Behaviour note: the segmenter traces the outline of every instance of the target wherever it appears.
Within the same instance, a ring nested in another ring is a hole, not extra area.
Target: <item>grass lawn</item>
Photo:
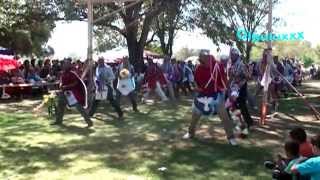
[[[97,116],[93,119],[95,124],[93,129],[85,129],[85,123],[79,115],[71,110],[65,117],[64,127],[49,126],[50,121],[44,113],[35,115],[31,110],[40,102],[36,100],[27,100],[16,103],[0,103],[0,179],[10,180],[23,179],[43,179],[47,180],[54,179],[106,179],[110,180],[135,179],[163,179],[167,180],[188,179],[259,180],[270,179],[269,172],[263,168],[263,161],[269,159],[282,148],[282,143],[288,131],[294,126],[300,125],[306,127],[309,133],[320,132],[319,122],[310,121],[313,117],[300,100],[295,97],[288,100],[282,100],[281,112],[278,117],[268,121],[264,127],[256,127],[248,139],[240,141],[240,147],[232,147],[227,144],[219,119],[215,117],[203,120],[197,132],[197,138],[193,140],[181,140],[182,136],[185,132],[190,119],[190,100],[185,99],[176,104],[164,104],[144,105],[140,106],[141,113],[134,113],[127,107],[124,123],[117,121],[113,112],[109,107],[105,108],[101,107]],[[310,100],[316,104],[320,93],[314,93],[306,85],[304,90],[309,90]],[[165,171],[159,171],[160,167],[165,167]]]

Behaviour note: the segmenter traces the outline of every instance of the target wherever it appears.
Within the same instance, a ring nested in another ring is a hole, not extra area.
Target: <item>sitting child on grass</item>
[[[315,156],[310,158],[307,160],[298,164],[293,165],[292,169],[291,167],[291,172],[296,173],[294,174],[305,175],[303,176],[307,175],[311,177],[311,180],[319,180],[320,178],[320,134],[317,135],[317,136],[311,139],[311,141],[313,148],[313,152]]]
[[[308,158],[313,156],[313,152],[312,145],[307,139],[307,135],[304,129],[299,127],[296,127],[289,132],[289,137],[290,141],[286,142],[285,146],[285,150],[287,157],[285,158],[280,155],[278,155],[276,162],[268,161],[265,162],[265,166],[270,169],[273,169],[273,175],[274,179],[282,180],[283,179],[292,179],[296,180],[307,179],[307,177],[297,175],[292,175],[291,170],[290,170],[293,165],[307,159]]]
[[[291,169],[295,164],[304,159],[304,158],[299,155],[299,145],[297,142],[293,141],[289,141],[285,142],[284,149],[286,154],[285,158],[280,155],[279,154],[276,163],[269,162],[265,162],[265,166],[273,170],[272,173],[272,178],[278,180],[298,180],[298,176],[292,173]]]
[[[301,156],[309,158],[309,157],[313,156],[313,152],[312,145],[307,139],[307,135],[304,129],[299,127],[295,128],[289,132],[289,136],[291,140],[297,142],[299,145],[299,152]]]

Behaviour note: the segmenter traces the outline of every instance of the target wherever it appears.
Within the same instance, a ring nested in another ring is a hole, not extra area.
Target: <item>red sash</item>
[[[195,71],[195,81],[198,86],[201,90],[200,94],[206,95],[210,95],[217,92],[225,91],[226,89],[226,84],[227,80],[223,65],[216,61],[213,56],[210,56],[209,61],[209,67],[202,65],[197,66],[196,70]]]

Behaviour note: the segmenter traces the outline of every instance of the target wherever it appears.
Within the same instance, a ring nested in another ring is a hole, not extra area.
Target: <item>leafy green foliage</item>
[[[197,56],[199,55],[199,51],[201,50],[190,49],[186,47],[181,48],[178,52],[177,51],[174,55],[176,59],[180,60],[184,60],[188,58],[189,57],[193,56]]]
[[[243,29],[247,32],[252,33],[258,31],[263,31],[265,24],[265,18],[267,14],[268,0],[236,0],[238,1],[230,0],[220,0],[214,1],[208,0],[199,1],[199,6],[193,10],[194,16],[192,22],[202,29],[207,36],[212,39],[215,44],[218,45],[222,43],[230,45],[236,45],[244,57],[247,62],[250,58],[250,53],[253,45],[252,41],[252,37],[249,36],[245,41],[241,41],[236,37],[236,33],[238,29]],[[274,5],[279,1],[274,0]]]
[[[169,1],[171,0],[148,0],[139,2],[133,5],[129,2],[122,3],[114,2],[94,5],[93,14],[95,18],[95,24],[94,22],[96,39],[98,46],[95,51],[102,51],[120,45],[128,45],[129,57],[131,62],[138,66],[143,64],[143,51],[148,39],[148,35],[150,31],[153,20],[171,3],[180,0]],[[66,6],[63,0],[55,0],[59,10],[62,12],[62,18],[66,19],[75,20],[75,19],[82,20],[87,18],[86,7],[84,3],[77,3],[80,1],[68,2]],[[131,6],[127,8],[123,7],[129,5]],[[116,11],[118,13],[109,14]]]
[[[161,56],[164,55],[163,51],[159,44],[155,42],[153,42],[151,43],[147,45],[146,45],[145,49],[150,51],[156,53],[160,54]]]
[[[95,28],[94,33],[95,34],[96,46],[95,51],[98,52],[104,52],[111,49],[121,46],[123,47],[126,46],[126,42],[124,37],[119,33],[115,31],[114,33],[112,30],[105,28],[97,27],[99,28]]]
[[[159,40],[160,46],[163,54],[170,56],[173,54],[172,49],[176,35],[179,30],[186,30],[188,26],[188,24],[187,19],[189,15],[187,11],[188,9],[188,5],[190,4],[191,0],[178,0],[171,3],[170,3],[163,13],[162,13],[155,18],[153,25],[153,29],[152,29]]]
[[[51,31],[54,29],[55,25],[54,21],[56,18],[57,13],[53,7],[54,5],[52,0],[38,1],[31,1],[33,2],[22,0],[23,1],[0,0],[0,15],[1,19],[0,24],[0,46],[8,48],[13,49],[16,53],[24,55],[29,55],[33,53],[37,55],[42,55],[43,47],[50,37]]]
[[[311,57],[305,56],[303,58],[303,62],[305,67],[310,67],[314,62],[314,61]]]
[[[320,57],[318,52],[319,46],[315,48],[312,47],[310,42],[306,41],[288,41],[286,42],[274,42],[273,45],[273,53],[274,55],[278,55],[280,57],[295,57],[301,59],[304,63],[306,67],[310,66],[313,63],[320,63]],[[255,47],[253,49],[251,53],[252,59],[259,59],[262,57],[262,53],[264,48],[264,43],[257,43]]]

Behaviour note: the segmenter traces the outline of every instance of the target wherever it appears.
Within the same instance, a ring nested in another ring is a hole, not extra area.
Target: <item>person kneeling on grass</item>
[[[193,138],[195,134],[195,129],[202,115],[206,116],[217,113],[220,117],[223,123],[224,129],[227,135],[228,140],[231,145],[237,145],[234,135],[233,130],[233,124],[227,113],[225,106],[226,77],[223,65],[216,61],[213,56],[211,56],[207,50],[201,50],[199,57],[200,65],[196,68],[194,76],[195,76],[196,90],[198,94],[194,99],[192,110],[192,120],[188,132],[182,137],[185,139]]]
[[[313,152],[315,156],[315,157],[310,158],[307,160],[301,163],[294,165],[291,169],[292,172],[296,174],[305,175],[309,175],[311,178],[311,180],[320,180],[320,134],[317,135],[317,136],[311,139],[311,142],[313,146]]]

